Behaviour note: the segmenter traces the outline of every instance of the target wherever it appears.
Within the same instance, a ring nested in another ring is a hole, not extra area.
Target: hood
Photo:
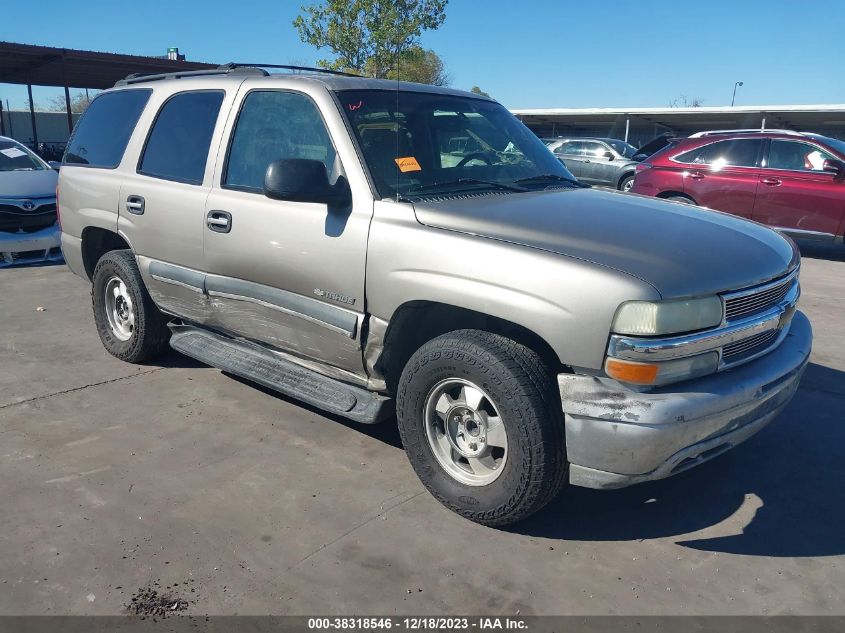
[[[644,160],[666,147],[676,142],[675,136],[669,133],[664,133],[652,139],[641,146],[637,150],[635,156],[639,161]]]
[[[709,294],[751,286],[783,275],[798,264],[798,254],[792,242],[764,226],[722,213],[649,197],[592,189],[563,190],[414,202],[417,220],[425,225],[497,239],[588,261],[624,272],[651,284],[665,299]]]
[[[35,198],[54,197],[58,178],[58,173],[52,169],[48,170],[16,171],[0,171],[0,198]]]

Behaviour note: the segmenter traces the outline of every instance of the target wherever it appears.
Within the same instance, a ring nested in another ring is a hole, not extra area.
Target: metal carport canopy
[[[669,129],[697,131],[711,129],[729,129],[745,127],[760,127],[765,120],[765,128],[786,128],[798,130],[841,130],[845,125],[845,104],[822,104],[818,105],[773,105],[661,108],[575,108],[513,109],[513,113],[529,126],[556,125],[581,126],[609,125],[621,121],[655,124]]]
[[[0,83],[65,87],[104,89],[113,86],[115,82],[133,73],[159,73],[216,68],[215,64],[150,57],[60,48],[5,42],[0,42]]]

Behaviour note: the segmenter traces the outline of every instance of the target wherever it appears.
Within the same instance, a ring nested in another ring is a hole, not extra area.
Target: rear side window
[[[176,94],[167,100],[160,110],[151,130],[138,167],[138,173],[159,178],[192,184],[202,184],[212,136],[224,95],[224,91],[197,91]]]
[[[262,190],[266,171],[270,163],[282,159],[298,158],[322,161],[332,181],[337,169],[335,163],[336,153],[317,107],[309,97],[299,93],[279,91],[252,91],[244,100],[231,141],[227,165],[223,178],[223,186],[257,192]]]
[[[734,166],[752,167],[757,166],[763,143],[763,139],[737,139],[721,141],[700,147],[675,157],[676,161],[686,163],[708,165],[715,167]]]
[[[575,155],[583,155],[585,151],[586,146],[584,142],[576,141],[571,141],[563,144],[554,151],[558,154]]]
[[[117,167],[121,161],[131,135],[138,120],[151,94],[150,89],[133,89],[107,93],[97,96],[88,107],[78,124],[70,140],[63,159],[64,164],[79,165],[112,169]]]

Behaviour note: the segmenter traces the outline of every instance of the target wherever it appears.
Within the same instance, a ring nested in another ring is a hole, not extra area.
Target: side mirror
[[[48,161],[49,166],[55,171],[59,171],[61,167],[61,162],[55,161]]]
[[[826,159],[823,164],[823,171],[834,173],[834,177],[838,179],[841,178],[845,178],[845,161],[834,159]]]
[[[603,155],[603,157],[610,161],[614,160],[615,157],[613,153],[609,151],[605,151]]]
[[[321,161],[309,159],[281,159],[270,164],[265,174],[264,187],[264,194],[271,199],[301,202],[323,203],[330,205],[347,205],[351,200],[351,192],[346,178],[340,177],[334,186],[329,183],[326,167]]]

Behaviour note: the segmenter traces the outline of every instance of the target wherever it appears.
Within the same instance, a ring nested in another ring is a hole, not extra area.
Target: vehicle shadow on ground
[[[379,424],[362,424],[328,412],[246,379],[224,371],[225,376],[271,396],[317,414],[332,421],[364,434],[395,448],[403,449],[395,418],[392,417]]]
[[[823,242],[811,240],[795,240],[798,246],[802,257],[805,258],[822,259],[832,261],[845,261],[845,245],[838,243]]]
[[[845,555],[845,506],[841,490],[845,479],[845,426],[842,412],[845,407],[845,372],[810,363],[796,397],[778,419],[742,445],[708,463],[672,478],[613,491],[598,491],[569,487],[542,512],[511,528],[515,532],[541,537],[580,541],[619,541],[680,537],[677,544],[697,550],[759,556],[796,557]],[[715,526],[732,516],[746,501],[755,509],[745,527],[732,522],[709,531],[719,536],[697,537],[691,533]]]
[[[190,357],[180,353],[172,349],[168,349],[162,356],[158,357],[153,361],[144,364],[148,366],[166,368],[193,368],[206,367],[208,366]]]

